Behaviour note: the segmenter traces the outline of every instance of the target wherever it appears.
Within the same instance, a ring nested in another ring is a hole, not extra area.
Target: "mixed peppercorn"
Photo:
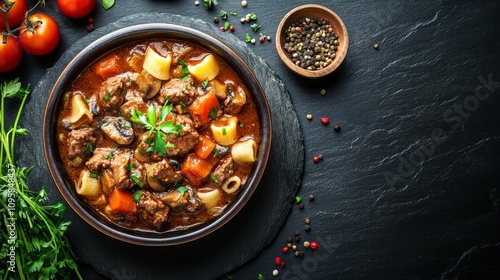
[[[317,70],[325,68],[335,59],[339,44],[339,37],[334,31],[332,26],[327,20],[318,18],[303,18],[289,26],[285,32],[285,41],[284,48],[295,65],[308,70]]]

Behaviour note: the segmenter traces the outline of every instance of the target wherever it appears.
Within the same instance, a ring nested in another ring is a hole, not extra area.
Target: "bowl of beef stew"
[[[129,243],[152,246],[174,245],[193,241],[213,232],[229,221],[242,209],[257,187],[266,167],[271,145],[271,116],[265,94],[258,80],[246,62],[227,45],[207,34],[184,26],[157,23],[132,26],[112,32],[88,45],[65,68],[51,90],[45,110],[43,132],[45,157],[56,186],[72,209],[89,224],[106,235]]]

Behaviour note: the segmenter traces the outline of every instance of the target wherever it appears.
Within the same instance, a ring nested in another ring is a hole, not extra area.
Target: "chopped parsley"
[[[111,153],[106,155],[105,154],[104,159],[113,159],[114,157],[115,156]]]
[[[257,24],[253,24],[250,26],[254,32],[257,32],[260,28],[261,26]]]
[[[225,11],[221,11],[220,14],[219,13],[221,19],[226,20],[228,15],[229,14]]]
[[[222,135],[226,135],[227,133],[226,128],[222,128]]]
[[[209,79],[208,81],[208,77],[204,82],[203,80],[202,87],[204,89],[206,89],[208,85]]]
[[[104,96],[104,100],[107,101],[113,96],[109,93],[108,93]]]
[[[182,197],[188,189],[186,186],[182,185],[180,185],[177,189],[181,194]]]
[[[216,108],[212,109],[209,113],[209,116],[213,119],[215,120],[217,118],[218,108]]]
[[[212,154],[214,158],[218,155],[218,152],[216,148],[215,147],[212,151]]]
[[[251,42],[251,38],[252,39],[250,34],[246,33],[245,36],[245,42],[247,43]]]
[[[141,188],[143,188],[144,187],[144,183],[140,180],[138,176],[140,175],[134,172],[130,175],[130,179],[137,185]]]
[[[215,183],[219,183],[219,182],[218,178],[213,174],[210,174],[210,176],[211,180],[215,182]]]
[[[134,194],[133,197],[134,201],[139,201],[139,199],[140,199],[142,195],[140,191],[141,190],[137,190]]]

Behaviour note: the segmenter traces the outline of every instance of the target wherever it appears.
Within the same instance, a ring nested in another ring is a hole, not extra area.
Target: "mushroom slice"
[[[144,70],[137,76],[136,83],[138,84],[139,88],[145,95],[145,99],[150,99],[154,97],[159,91],[161,87],[161,81],[157,79],[146,71]]]
[[[132,143],[134,139],[134,131],[130,122],[121,117],[116,117],[108,116],[104,117],[101,125],[101,129],[107,137],[115,142],[120,145],[128,145]]]
[[[182,176],[180,171],[175,171],[173,167],[170,164],[168,160],[165,159],[150,165],[147,169],[147,182],[150,187],[155,190],[160,192],[165,191],[166,188],[182,181]]]

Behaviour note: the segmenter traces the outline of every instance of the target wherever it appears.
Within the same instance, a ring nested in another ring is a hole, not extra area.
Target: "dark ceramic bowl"
[[[264,172],[270,152],[271,140],[271,120],[270,111],[265,94],[259,82],[251,69],[240,56],[220,41],[209,35],[190,28],[171,24],[152,23],[127,27],[103,36],[83,49],[64,69],[51,90],[44,114],[43,137],[44,150],[49,169],[56,185],[63,197],[74,211],[89,224],[101,232],[116,239],[139,245],[160,246],[180,244],[195,240],[211,233],[220,228],[235,216],[245,205],[255,191]],[[213,52],[232,67],[241,78],[252,95],[260,116],[261,142],[258,153],[258,159],[245,187],[240,193],[236,201],[224,210],[223,214],[204,224],[184,231],[161,233],[132,230],[124,228],[112,223],[92,210],[76,192],[72,182],[65,175],[65,166],[61,163],[56,134],[56,127],[57,115],[60,110],[64,93],[75,80],[80,73],[94,61],[104,54],[127,43],[147,38],[159,38],[178,39],[194,43]]]

